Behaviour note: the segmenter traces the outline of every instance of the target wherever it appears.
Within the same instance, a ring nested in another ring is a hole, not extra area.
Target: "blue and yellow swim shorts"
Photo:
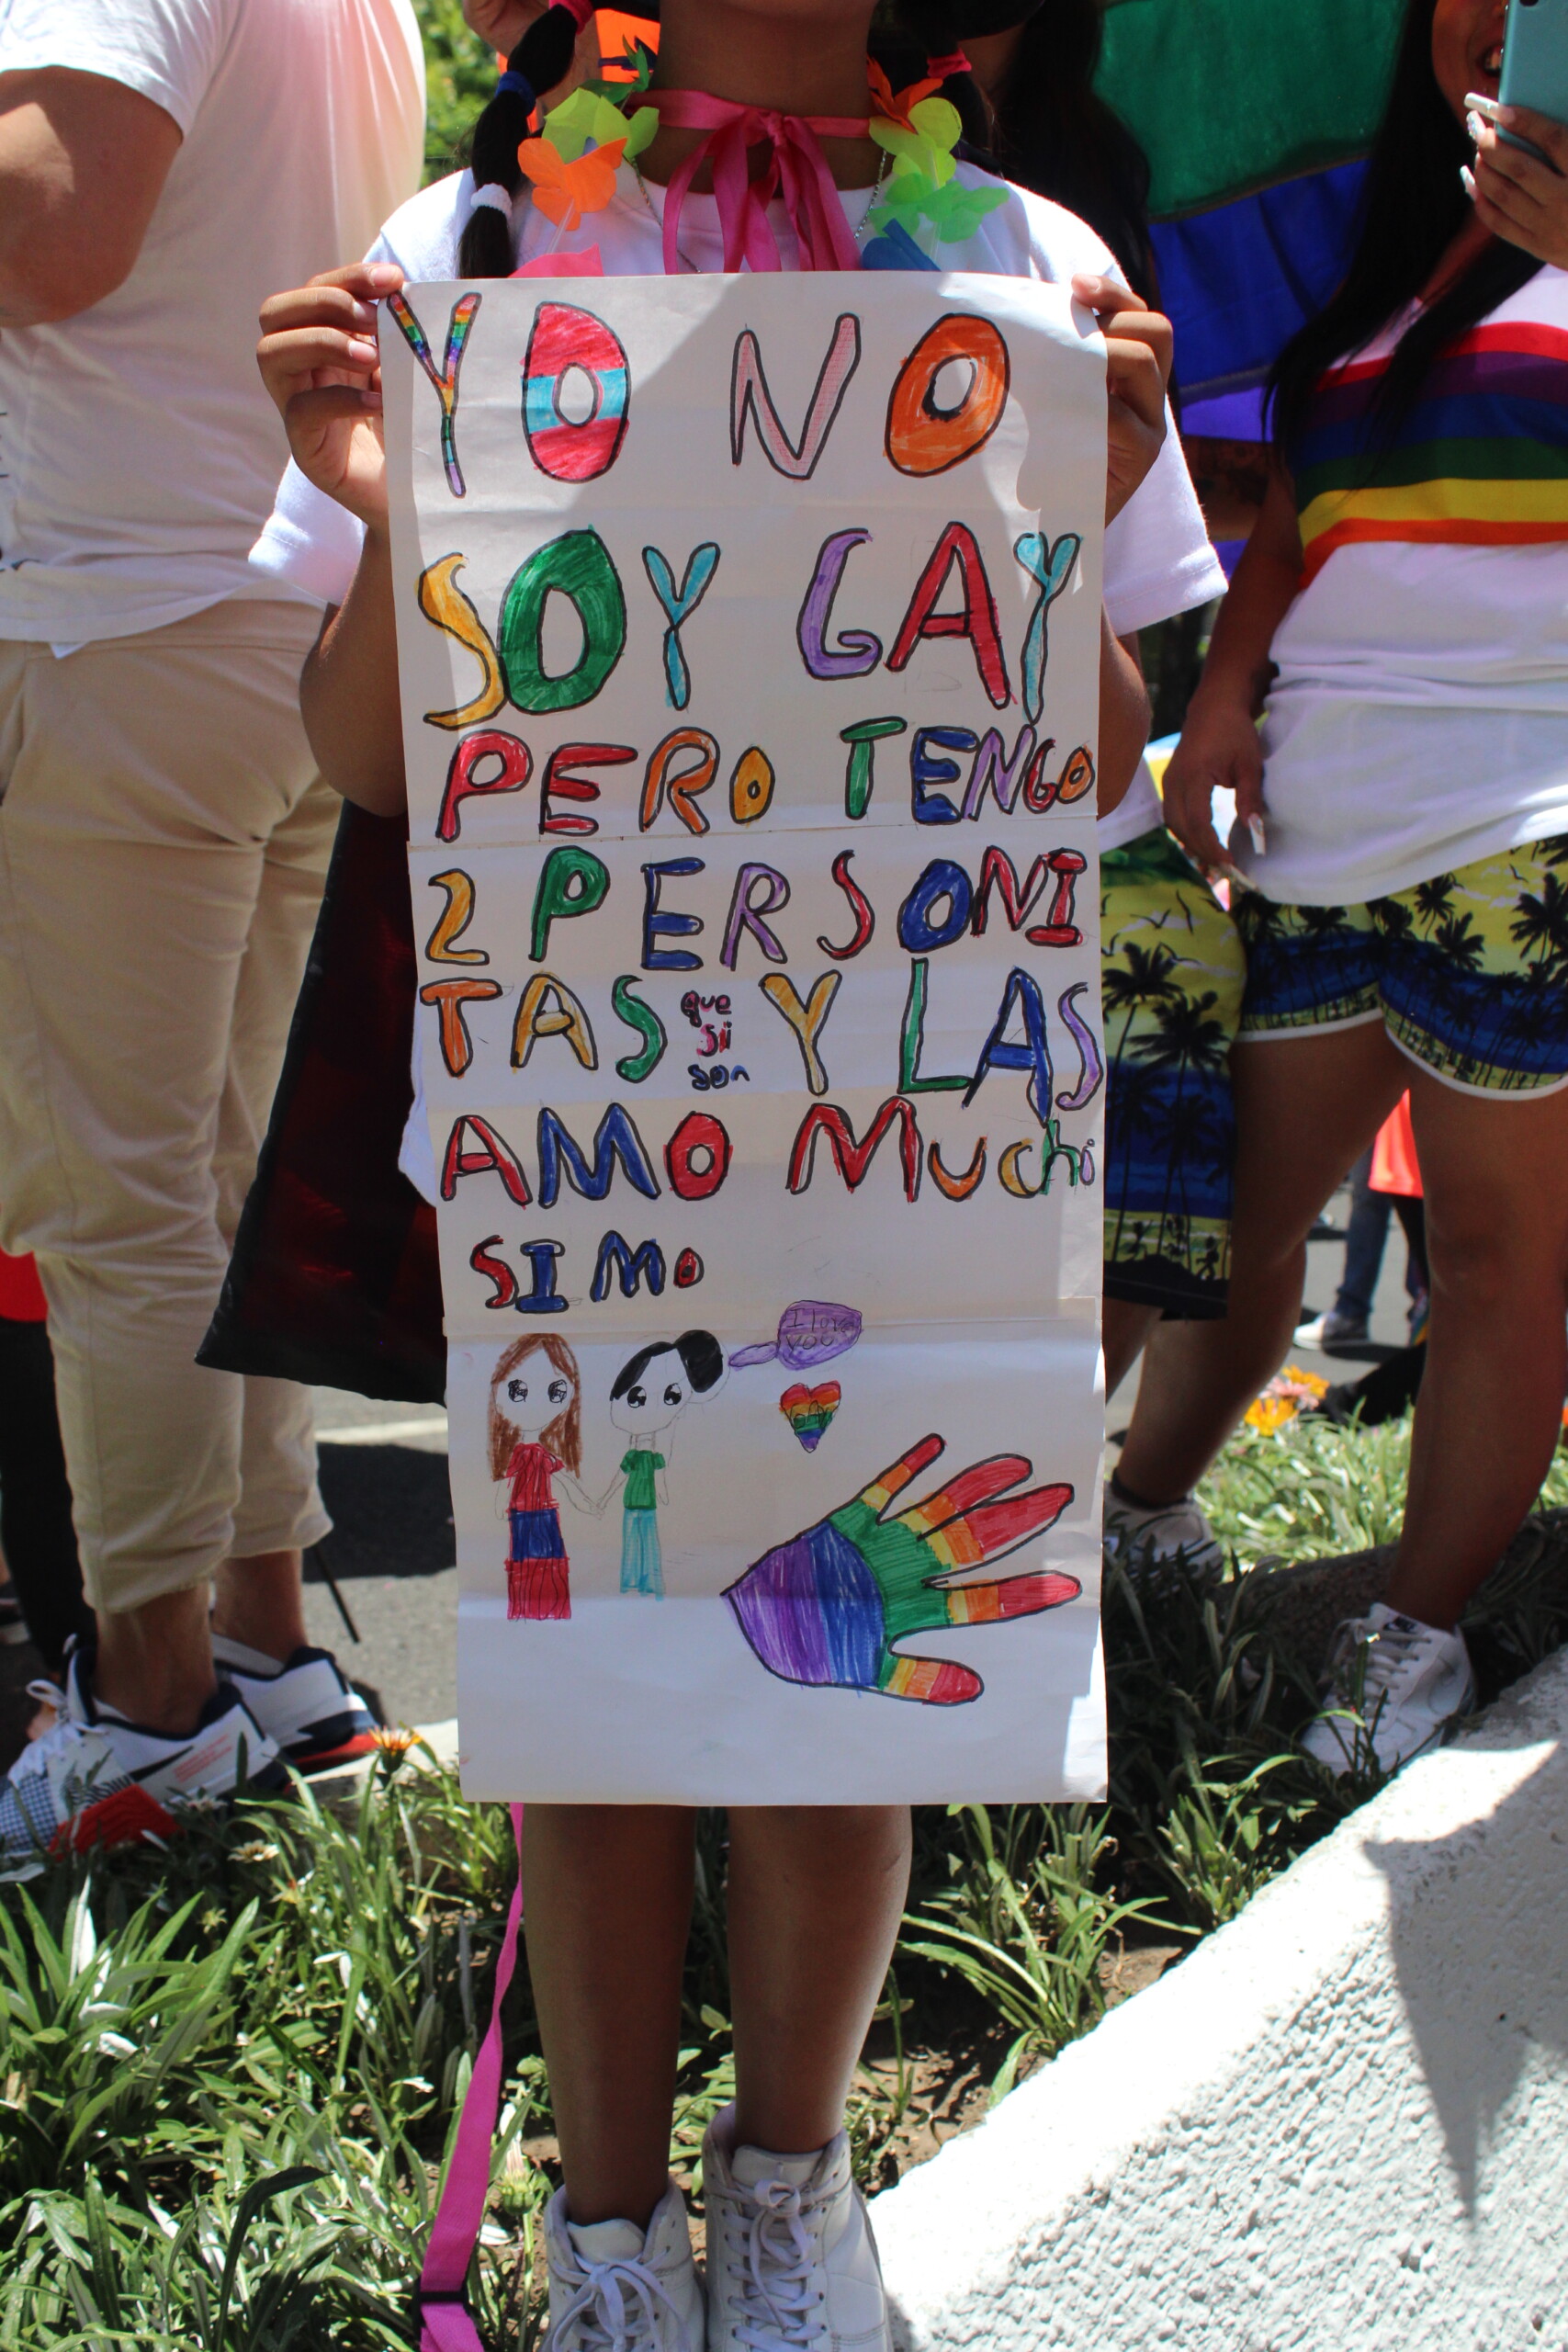
[[[1393,1042],[1432,1075],[1458,1090],[1482,1094],[1541,1094],[1568,1085],[1568,835],[1490,856],[1368,903],[1333,907],[1289,905],[1238,892],[1235,912],[1247,952],[1247,979],[1241,1029],[1243,1037],[1265,1037],[1382,1022]]]
[[[1106,1296],[1161,1309],[1171,1319],[1213,1319],[1225,1314],[1229,1276],[1235,1136],[1228,1057],[1240,1019],[1246,974],[1242,945],[1230,917],[1171,836],[1159,827],[1101,857],[1102,990],[1108,1074],[1104,1157],[1104,1285]]]

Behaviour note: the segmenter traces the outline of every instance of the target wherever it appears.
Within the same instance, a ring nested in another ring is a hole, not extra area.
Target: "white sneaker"
[[[1297,1327],[1293,1335],[1293,1344],[1298,1347],[1321,1351],[1326,1347],[1355,1345],[1369,1340],[1369,1329],[1365,1321],[1329,1310]]]
[[[49,1692],[56,1720],[22,1751],[0,1788],[0,1879],[36,1876],[49,1855],[67,1849],[134,1842],[145,1835],[178,1835],[180,1824],[170,1808],[197,1800],[231,1796],[243,1780],[252,1789],[276,1787],[285,1782],[276,1750],[231,1687],[220,1684],[191,1736],[175,1739],[135,1724],[94,1702],[87,1665],[79,1647],[68,1653],[64,1689]]]
[[[211,1650],[220,1673],[231,1682],[248,1709],[288,1762],[304,1774],[339,1768],[377,1749],[377,1724],[364,1701],[348,1682],[333,1655],[326,1650],[301,1646],[283,1664],[227,1637],[213,1635]]]
[[[1474,1701],[1475,1684],[1462,1634],[1440,1631],[1377,1603],[1362,1618],[1347,1621],[1337,1630],[1323,1707],[1302,1736],[1301,1747],[1338,1778],[1353,1770],[1390,1774],[1441,1740]]]
[[[1182,1565],[1190,1571],[1213,1575],[1224,1568],[1224,1550],[1204,1513],[1191,1498],[1166,1507],[1145,1506],[1122,1499],[1108,1479],[1103,1498],[1103,1548],[1107,1559],[1118,1563],[1131,1577],[1156,1578],[1163,1569]]]
[[[890,2340],[880,2267],[864,2200],[852,2177],[847,2136],[841,2132],[818,2153],[785,2156],[735,2143],[733,2108],[720,2111],[705,2138],[703,2165],[708,2300],[707,2352],[889,2352]]]
[[[547,2352],[703,2352],[705,2324],[703,2290],[693,2261],[684,2199],[672,2181],[644,2233],[629,2222],[615,2220],[590,2225],[573,2225],[567,2218],[566,2192],[558,2191],[546,2211],[545,2226],[549,2287]]]

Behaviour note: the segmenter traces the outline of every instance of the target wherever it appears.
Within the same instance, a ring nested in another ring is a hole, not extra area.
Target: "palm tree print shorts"
[[[1477,861],[1371,902],[1337,908],[1280,904],[1250,892],[1238,895],[1235,912],[1247,949],[1247,980],[1242,1035],[1265,1036],[1382,1022],[1393,1042],[1431,1074],[1464,1092],[1540,1094],[1568,1085],[1568,836],[1559,836]]]
[[[1172,837],[1159,828],[1101,857],[1102,994],[1108,1069],[1107,1128],[1104,1156],[1104,1285],[1106,1296],[1159,1308],[1171,1319],[1214,1318],[1224,1315],[1228,1290],[1235,1128],[1228,1057],[1241,1017],[1247,963],[1235,923]]]

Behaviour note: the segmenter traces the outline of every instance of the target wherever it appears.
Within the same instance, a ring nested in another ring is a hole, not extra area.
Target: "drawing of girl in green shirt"
[[[662,1599],[664,1589],[657,1513],[660,1502],[668,1503],[667,1453],[658,1450],[657,1442],[674,1427],[693,1393],[705,1394],[717,1386],[725,1368],[722,1351],[713,1334],[694,1329],[674,1340],[644,1347],[622,1368],[611,1391],[611,1422],[628,1436],[629,1444],[600,1507],[611,1499],[618,1482],[623,1490],[622,1591]]]

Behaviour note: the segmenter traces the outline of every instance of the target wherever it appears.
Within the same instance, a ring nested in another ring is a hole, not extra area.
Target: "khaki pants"
[[[329,1530],[318,1494],[309,1392],[292,1384],[202,1370],[193,1361],[214,1308],[269,1112],[324,878],[339,804],[316,775],[298,711],[298,678],[316,622],[303,605],[229,601],[149,634],[91,645],[58,661],[44,645],[0,641],[0,1247],[36,1252],[49,1305],[62,1426],[87,1592],[96,1607],[119,1611],[205,1580],[222,1559],[310,1544]]]

